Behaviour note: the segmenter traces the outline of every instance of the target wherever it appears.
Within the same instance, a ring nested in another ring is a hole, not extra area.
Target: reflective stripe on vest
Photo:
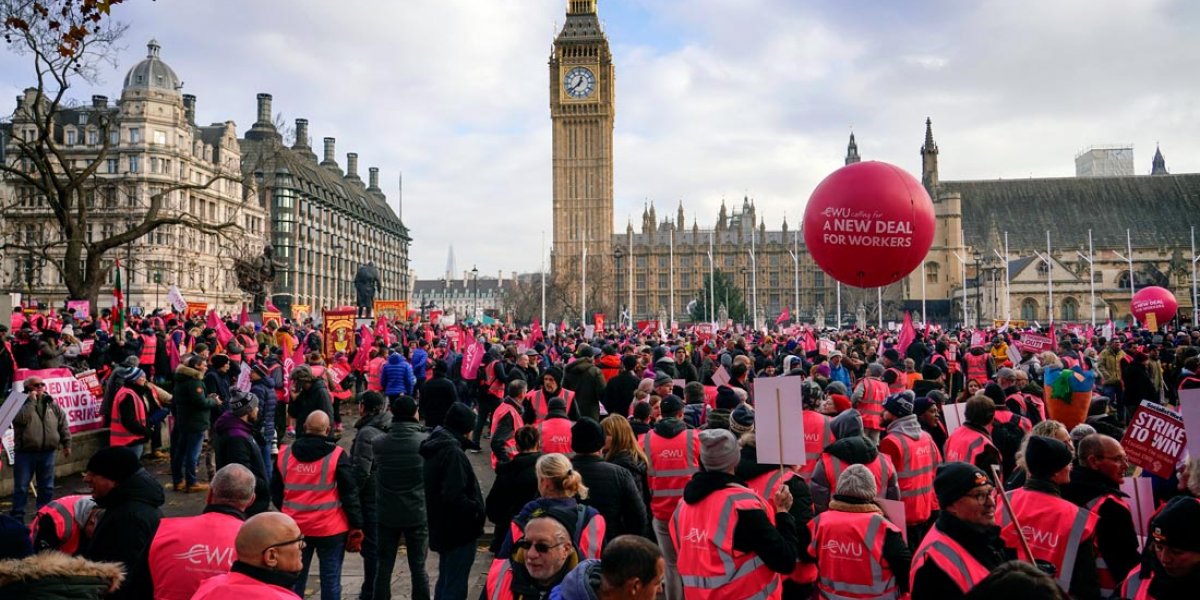
[[[1057,570],[1056,580],[1064,590],[1069,590],[1079,546],[1087,538],[1091,537],[1094,530],[1094,515],[1088,510],[1055,496],[1022,488],[1008,493],[1009,503],[1022,525],[1022,529],[1034,558],[1050,562]],[[1019,556],[1026,554],[1016,538],[1017,534],[1008,517],[1008,511],[998,511],[1002,539],[1011,547],[1017,547]]]
[[[987,382],[987,362],[989,355],[987,352],[977,355],[969,352],[966,356],[967,367],[966,380],[975,380],[982,385]]]
[[[958,542],[946,535],[935,525],[922,541],[913,557],[910,568],[910,582],[916,581],[916,574],[926,561],[932,560],[939,569],[956,584],[964,594],[989,575],[989,570],[968,553]]]
[[[334,535],[349,530],[348,519],[342,509],[337,487],[336,474],[337,461],[344,451],[340,446],[335,446],[332,452],[318,461],[308,462],[293,460],[292,446],[284,446],[279,455],[277,464],[283,479],[283,501],[282,512],[292,517],[305,535],[310,536]]]
[[[882,562],[885,535],[880,536],[880,530],[900,532],[898,528],[879,513],[852,513],[837,511],[828,511],[814,518],[809,525],[813,534],[808,553],[823,558],[841,558],[823,563],[818,580],[818,590],[822,597],[832,600],[893,599],[897,597],[896,581],[891,569]],[[864,558],[868,561],[868,570],[863,570],[861,563]],[[863,576],[869,576],[869,581],[863,582]]]
[[[672,438],[665,438],[653,431],[643,434],[642,445],[647,457],[647,473],[648,483],[651,493],[651,506],[654,517],[663,520],[669,519],[677,504],[689,479],[699,469],[698,447],[695,430],[689,429]],[[674,468],[663,468],[665,462]]]
[[[554,453],[571,454],[572,435],[571,430],[572,423],[569,419],[556,417],[542,421],[538,425],[541,442],[541,452],[546,453]]]
[[[680,503],[670,521],[670,535],[677,552],[677,564],[685,590],[685,597],[691,600],[779,599],[781,578],[767,567],[760,557],[733,549],[733,538],[739,509],[762,509],[771,523],[775,523],[775,516],[761,497],[747,488],[736,486],[717,490],[695,505]],[[708,526],[716,524],[716,529],[712,536],[708,535]]]
[[[1095,549],[1097,575],[1103,597],[1108,597],[1119,587],[1122,580],[1129,573],[1113,573],[1100,553],[1098,544]],[[1115,494],[1104,494],[1093,499],[1086,504],[1085,508],[1099,519],[1099,511],[1106,501],[1113,501],[1117,503],[1127,511],[1131,511],[1129,505],[1120,497]]]
[[[235,559],[235,539],[243,521],[238,517],[218,512],[211,512],[191,517],[163,518],[148,550],[148,564],[154,587],[154,600],[189,600],[206,579],[228,573]]]
[[[546,418],[548,413],[548,401],[543,390],[540,389],[526,394],[525,399],[529,400],[536,414],[537,422],[540,422]],[[561,398],[566,404],[566,410],[569,415],[574,398],[574,394],[572,391],[559,387],[559,394],[551,398]]]
[[[498,426],[505,416],[512,416],[512,424],[513,434],[504,444],[504,450],[509,460],[518,453],[515,437],[515,432],[524,425],[520,410],[506,400],[499,405],[495,410],[493,414],[490,429],[491,436],[494,436]],[[499,461],[493,453],[491,459],[492,468],[495,469]]]
[[[55,535],[59,542],[59,546],[55,549],[72,556],[79,548],[80,538],[80,530],[77,526],[75,519],[75,511],[76,503],[87,495],[70,495],[52,501],[38,511],[31,526],[31,539],[36,539],[42,516],[49,516],[54,525]]]
[[[504,399],[504,382],[500,381],[496,375],[496,368],[500,361],[494,360],[485,367],[485,382],[488,394],[499,399]]]
[[[501,560],[494,563],[488,574],[487,583],[486,596],[487,600],[502,600],[511,599],[512,595],[510,587],[511,571],[511,564],[509,560]]]
[[[906,508],[906,520],[908,524],[924,523],[931,516],[934,505],[933,485],[934,473],[938,460],[936,445],[928,433],[921,431],[918,439],[914,440],[907,435],[900,433],[889,434],[887,438],[893,440],[899,449],[900,463],[896,464],[898,485],[900,492],[900,497]]]
[[[120,405],[127,399],[131,399],[134,407],[135,420],[144,426],[146,425],[146,404],[139,394],[127,387],[122,387],[117,393],[112,404],[110,419],[110,446],[129,446],[144,437],[133,433],[125,426],[120,417]]]
[[[141,337],[143,344],[139,359],[140,364],[146,364],[153,365],[155,361],[157,346],[157,339],[156,335],[150,334],[142,334]]]
[[[798,468],[798,473],[806,479],[810,479],[825,447],[836,441],[831,428],[831,419],[813,410],[804,410],[803,414],[805,435],[804,440],[806,463]]]
[[[949,437],[946,442],[945,453],[945,462],[965,462],[973,464],[976,457],[988,447],[992,446],[991,441],[982,433],[964,425],[957,428]]]
[[[887,455],[879,453],[871,463],[863,463],[875,478],[879,497],[884,497],[895,474],[895,468]],[[843,471],[850,465],[829,453],[824,453],[821,460],[824,465],[826,478],[829,483],[829,489],[835,489],[838,478]]]
[[[1149,589],[1154,576],[1153,571],[1149,571],[1145,578],[1142,577],[1140,566],[1133,570],[1121,585],[1119,597],[1123,599],[1136,600],[1151,600],[1149,593]]]

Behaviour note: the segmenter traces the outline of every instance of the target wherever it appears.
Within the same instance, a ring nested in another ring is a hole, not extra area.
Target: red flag
[[[537,341],[544,340],[544,334],[539,320],[535,318],[532,325],[531,332],[533,340]]]
[[[238,324],[240,326],[247,326],[250,322],[247,305],[243,303],[241,312],[239,317]]]
[[[281,312],[273,303],[270,298],[264,299],[264,306],[263,310],[269,312]]]
[[[298,343],[291,357],[290,361],[293,366],[289,368],[289,370],[297,366],[306,364],[305,351],[305,345],[302,343]]]
[[[775,321],[775,324],[778,325],[783,323],[789,320],[789,308],[785,306]]]
[[[388,326],[387,316],[380,316],[376,321],[374,333],[376,338],[380,338],[384,341],[385,345],[390,346],[392,342],[390,329]]]
[[[812,331],[806,328],[805,327],[802,343],[803,350],[807,353],[818,349],[818,344]]]
[[[477,342],[474,344],[467,346],[463,354],[461,372],[464,379],[468,381],[473,381],[477,376],[484,352],[482,343]]]
[[[233,338],[233,335],[223,321],[219,318],[215,309],[209,311],[207,318],[206,326],[215,330],[219,344],[223,347],[227,346],[229,341]]]
[[[374,336],[368,326],[362,325],[359,330],[361,342],[357,349],[351,366],[356,370],[361,371],[365,369],[369,358],[369,352],[374,343]]]
[[[911,314],[906,311],[902,325],[897,340],[897,351],[902,355],[904,355],[909,345],[915,340],[916,334],[916,330],[911,318]]]

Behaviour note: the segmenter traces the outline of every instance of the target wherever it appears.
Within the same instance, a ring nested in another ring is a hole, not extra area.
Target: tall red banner
[[[355,328],[356,308],[323,310],[324,334],[323,346],[327,360],[331,360],[337,352],[343,352],[348,356],[352,356],[355,349],[355,337],[354,332]]]

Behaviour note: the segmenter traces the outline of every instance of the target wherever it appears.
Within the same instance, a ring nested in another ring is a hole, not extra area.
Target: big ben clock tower
[[[565,291],[575,317],[590,323],[588,316],[578,314],[584,305],[588,314],[610,310],[613,302],[612,268],[613,202],[613,131],[615,106],[614,71],[610,49],[597,15],[596,0],[568,0],[565,24],[555,40],[549,67],[550,108],[552,121],[553,219],[552,277]],[[581,301],[585,269],[587,293],[586,303]]]

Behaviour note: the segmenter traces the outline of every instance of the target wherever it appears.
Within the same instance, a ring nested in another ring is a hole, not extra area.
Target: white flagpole
[[[750,251],[750,255],[752,271],[751,275],[752,287],[752,308],[753,312],[751,321],[755,330],[758,330],[757,282],[757,269],[755,251],[756,228],[755,230],[752,223],[751,235],[752,241]]]
[[[953,252],[954,256],[960,261],[962,282],[962,315],[963,321],[962,326],[964,329],[968,328],[967,309],[966,268],[966,261],[964,257],[957,252]]]
[[[882,330],[883,326],[882,303],[882,286],[877,289],[877,315],[878,329]]]
[[[926,264],[924,259],[921,264],[921,312],[922,316],[921,320],[923,325],[927,324],[926,309]]]
[[[1054,306],[1052,286],[1053,266],[1053,260],[1052,256],[1050,232],[1046,230],[1047,252],[1047,256],[1046,260],[1047,266],[1047,281],[1048,303],[1048,320],[1051,327],[1054,325]]]
[[[546,278],[545,255],[545,235],[543,230],[540,250],[541,258],[541,320],[540,322],[542,327],[546,327]]]
[[[586,296],[587,289],[586,276],[587,246],[587,242],[585,242],[583,246],[581,262],[581,326],[586,326],[586,305],[587,301]]]
[[[837,301],[837,324],[836,329],[840,331],[842,323],[842,302],[841,285],[840,281],[836,283]]]
[[[799,253],[798,249],[799,231],[796,231],[794,237],[794,251],[792,252],[792,256],[794,263],[794,302],[793,311],[798,311],[800,303],[799,294],[799,273],[798,269],[799,265]],[[795,322],[797,317],[793,315],[793,322]]]
[[[1137,318],[1132,315],[1132,308],[1133,298],[1135,291],[1135,279],[1131,241],[1130,230],[1127,228],[1127,254],[1123,255],[1118,252],[1113,252],[1116,256],[1127,262],[1129,273],[1130,305],[1130,315],[1132,320],[1131,327],[1137,327]]]
[[[675,321],[675,285],[674,242],[674,229],[671,228],[669,238],[670,243],[669,252],[669,257],[670,299],[669,323],[673,328]]]
[[[1078,257],[1088,263],[1089,267],[1089,276],[1091,280],[1090,284],[1091,312],[1091,325],[1094,329],[1096,316],[1095,305],[1095,286],[1093,252],[1093,245],[1092,230],[1088,229],[1089,252],[1086,256],[1077,251],[1076,253]]]
[[[629,325],[631,329],[634,327],[633,306],[634,263],[633,248],[633,235],[631,232],[629,236],[628,269],[628,304],[627,309],[629,316]]]
[[[1191,262],[1193,313],[1193,327],[1195,327],[1200,320],[1200,306],[1197,306],[1197,293],[1196,270],[1196,264],[1200,257],[1196,255],[1195,232],[1195,227],[1191,226],[1191,254],[1192,252]]]
[[[715,228],[710,234],[710,246],[708,252],[708,256],[710,267],[709,303],[708,301],[710,322],[714,324],[714,331],[716,322],[715,295],[715,268],[713,250],[714,244]]]

